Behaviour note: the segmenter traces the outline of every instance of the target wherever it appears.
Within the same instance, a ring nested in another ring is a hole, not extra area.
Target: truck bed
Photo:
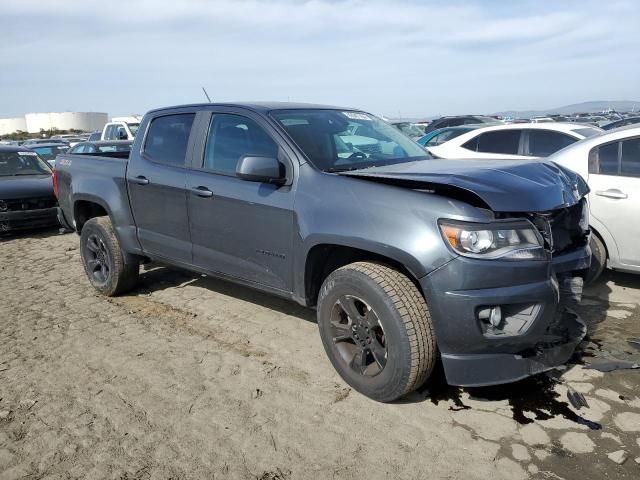
[[[59,206],[61,211],[60,220],[63,225],[73,230],[77,226],[73,224],[74,209],[80,201],[94,202],[102,206],[106,212],[117,219],[117,229],[135,228],[128,200],[126,177],[128,163],[126,159],[99,155],[62,154],[57,157],[55,173]]]

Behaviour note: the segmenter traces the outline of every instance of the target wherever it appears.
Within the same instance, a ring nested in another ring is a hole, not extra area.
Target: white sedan
[[[582,139],[601,134],[603,130],[595,127],[573,123],[527,123],[489,126],[475,129],[439,145],[426,148],[435,157],[446,159],[504,159],[513,160],[546,157]]]
[[[606,266],[612,269],[631,272],[640,272],[640,248],[637,243],[640,238],[640,127],[614,130],[574,144],[547,159],[579,173],[587,182],[591,190],[589,196],[592,254],[592,265],[586,280],[590,281],[596,278]]]

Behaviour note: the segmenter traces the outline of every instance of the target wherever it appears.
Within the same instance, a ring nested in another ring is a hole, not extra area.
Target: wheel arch
[[[407,276],[418,288],[422,295],[422,290],[418,281],[422,272],[416,265],[399,256],[388,255],[393,252],[390,248],[385,254],[375,249],[332,242],[314,244],[308,251],[305,258],[304,273],[304,293],[305,303],[309,306],[315,306],[321,286],[324,281],[330,273],[341,267],[354,262],[365,261],[380,263],[395,269]]]
[[[97,197],[87,196],[81,196],[74,199],[73,208],[73,216],[74,226],[77,232],[81,233],[83,225],[92,218],[104,216],[108,216],[112,219],[112,216],[107,205]]]

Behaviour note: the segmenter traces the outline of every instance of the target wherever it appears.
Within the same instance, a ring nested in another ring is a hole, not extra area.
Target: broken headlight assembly
[[[483,224],[464,222],[441,220],[439,226],[446,243],[457,253],[463,256],[482,259],[521,260],[545,260],[547,256],[543,246],[543,239],[533,225],[528,222]]]

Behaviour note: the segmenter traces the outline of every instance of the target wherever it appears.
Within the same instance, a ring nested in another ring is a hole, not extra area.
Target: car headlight
[[[543,260],[547,258],[543,245],[543,241],[538,231],[528,222],[497,224],[485,224],[449,221],[440,221],[439,225],[444,238],[450,247],[457,253],[464,256],[483,259],[524,260]]]

